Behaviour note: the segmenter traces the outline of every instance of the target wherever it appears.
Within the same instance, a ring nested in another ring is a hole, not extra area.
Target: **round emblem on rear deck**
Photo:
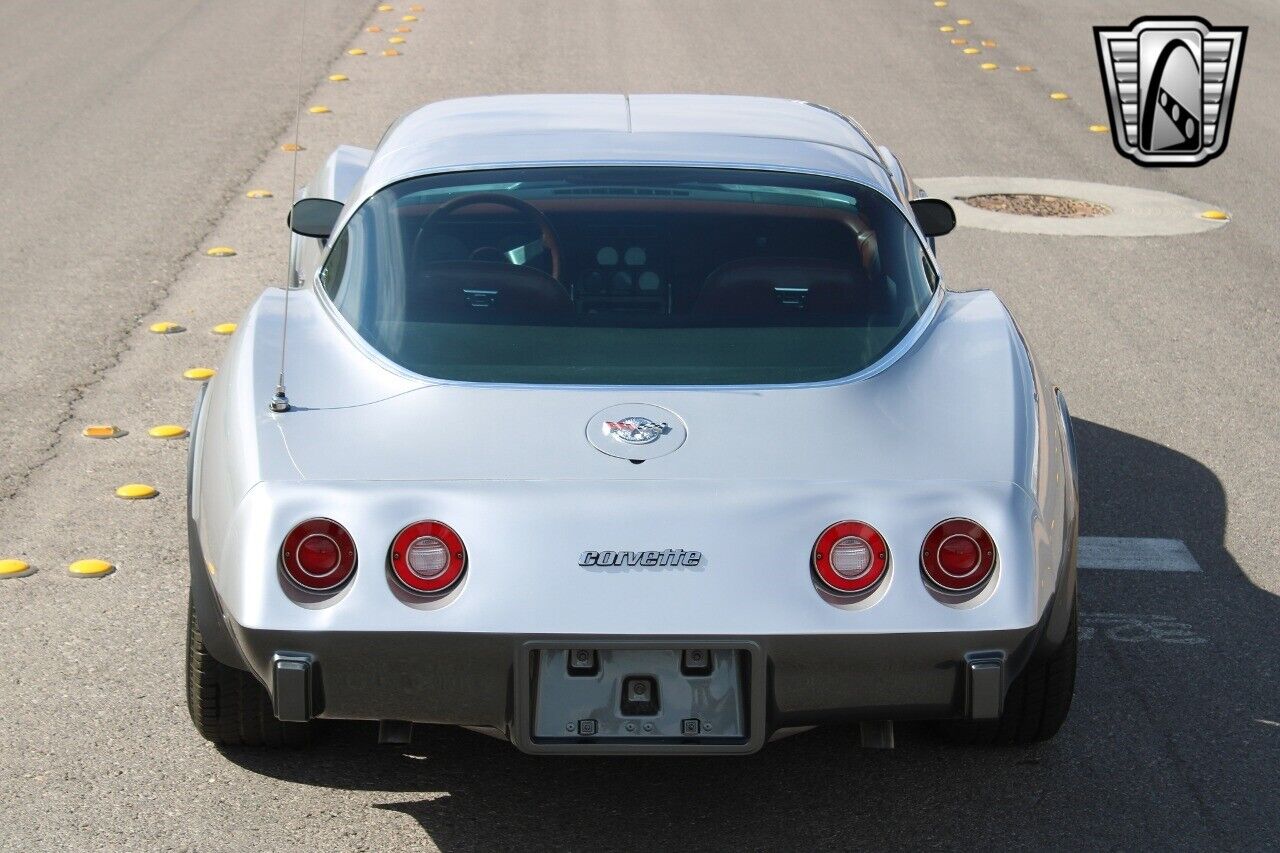
[[[667,409],[649,404],[622,404],[610,407],[592,416],[587,426],[586,437],[595,448],[611,456],[634,461],[641,461],[662,456],[679,448],[687,436],[686,426],[679,416]]]
[[[615,421],[606,420],[602,424],[602,431],[605,435],[625,444],[636,445],[643,445],[650,444],[656,441],[671,428],[665,423],[658,423],[648,418],[637,416],[632,416]]]

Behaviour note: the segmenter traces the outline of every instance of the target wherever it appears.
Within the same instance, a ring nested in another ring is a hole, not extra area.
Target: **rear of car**
[[[1075,493],[1066,409],[1041,381],[1014,325],[992,294],[947,294],[908,208],[887,187],[789,168],[588,162],[458,170],[406,176],[368,194],[323,248],[313,287],[292,294],[289,334],[307,353],[290,393],[305,404],[282,416],[264,412],[281,330],[280,295],[265,295],[247,322],[199,420],[192,508],[194,669],[257,697],[257,719],[278,740],[298,739],[315,717],[456,724],[487,729],[532,752],[752,752],[783,728],[858,721],[883,738],[888,720],[931,719],[965,723],[967,736],[1026,741],[1051,735],[1065,716],[1074,669]],[[194,691],[193,716],[207,736],[255,741]],[[218,472],[210,460],[251,458],[251,464]]]

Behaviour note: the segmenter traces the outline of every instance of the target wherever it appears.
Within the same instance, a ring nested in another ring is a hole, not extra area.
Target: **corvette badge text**
[[[698,551],[687,551],[678,549],[643,551],[583,551],[579,558],[579,565],[592,571],[662,570],[701,570],[703,563],[703,554]]]

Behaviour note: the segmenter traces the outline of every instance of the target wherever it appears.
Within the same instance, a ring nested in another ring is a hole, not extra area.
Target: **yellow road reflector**
[[[272,198],[273,194],[271,191],[263,189],[252,189],[246,192],[246,197],[252,199],[259,199]]]
[[[411,33],[413,28],[406,26],[399,26],[394,29],[394,32],[399,33]]]
[[[982,46],[988,48],[997,48],[997,43],[993,40],[988,39],[986,40],[982,40],[981,43]]]
[[[955,23],[959,26],[969,26],[973,23],[971,19],[958,19]]]
[[[1017,65],[1014,70],[1018,72],[1024,73],[1033,71],[1035,69],[1031,66],[1027,65]]]
[[[1054,92],[1049,95],[1051,99],[1060,101],[1069,99],[1070,97],[1067,93],[1061,92]]]
[[[394,6],[387,4],[382,4],[377,7],[377,11],[383,12],[394,11]]]
[[[954,38],[950,40],[952,45],[959,46],[963,46],[968,44],[968,40],[963,38]]]
[[[112,573],[115,568],[111,563],[98,559],[82,559],[71,563],[68,568],[69,573],[78,577],[102,577]]]
[[[1091,124],[1088,129],[1092,132],[1097,133],[1104,133],[1109,132],[1110,128],[1107,124]]]
[[[402,21],[408,23],[415,22],[419,19],[413,15],[406,15],[401,18]]]
[[[934,0],[934,6],[938,8],[945,8],[948,4],[948,0]]]
[[[371,33],[378,33],[382,32],[382,27],[374,25],[376,26],[371,26],[366,28],[366,32]]]
[[[963,54],[971,55],[980,54],[981,50],[977,48],[972,47],[968,47],[963,50]]]
[[[159,493],[154,487],[144,484],[134,483],[120,486],[115,491],[115,495],[120,498],[128,500],[136,500],[149,499],[154,497]]]
[[[212,257],[228,257],[236,255],[236,252],[233,248],[224,246],[217,246],[211,248],[206,251],[206,255]]]
[[[321,105],[311,106],[308,111],[312,114],[324,114],[329,113],[332,111],[326,106]]]
[[[223,323],[215,326],[211,330],[213,334],[222,335],[231,335],[237,330],[237,323]]]
[[[149,331],[158,334],[173,334],[185,331],[185,327],[173,322],[164,321],[154,323],[149,326]]]
[[[955,27],[950,25],[944,25],[939,27],[940,32],[946,33],[950,33],[955,31]]]
[[[361,56],[366,54],[366,50],[359,48],[352,48],[347,50],[347,54],[353,56]]]
[[[988,62],[980,64],[980,68],[985,71],[997,70],[999,66],[995,63]]]
[[[281,145],[281,150],[288,153],[297,152],[305,150],[304,146],[294,143],[286,143]]]
[[[113,425],[105,424],[98,424],[96,425],[88,425],[82,431],[82,436],[97,439],[106,439],[118,437],[124,435],[124,431]]]
[[[1226,221],[1230,219],[1229,214],[1224,211],[1215,209],[1211,209],[1205,211],[1200,214],[1201,218],[1218,221]]]
[[[392,44],[402,44],[406,42],[405,38],[401,36],[394,36],[390,38],[389,37],[388,42]]]
[[[157,425],[149,429],[148,432],[151,437],[161,439],[173,439],[186,437],[188,433],[187,428],[174,424]]]
[[[382,55],[388,57],[393,57],[401,55],[400,52],[393,48],[382,51]]]
[[[15,559],[0,559],[0,578],[20,576],[30,573],[30,568],[29,564],[21,560]]]
[[[216,372],[214,369],[201,367],[187,369],[183,374],[184,378],[191,380],[205,381],[213,377]]]
[[[347,75],[341,74],[332,74],[334,75],[329,75],[328,80],[332,82],[342,82],[349,81]]]

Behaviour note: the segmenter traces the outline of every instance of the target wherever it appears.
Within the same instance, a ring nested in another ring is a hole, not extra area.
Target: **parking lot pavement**
[[[1134,3],[1037,4],[1005,0],[749,3],[456,1],[368,5],[309,0],[312,54],[304,68],[305,105],[330,109],[303,117],[300,174],[309,175],[336,143],[374,145],[388,121],[425,100],[502,91],[717,91],[805,97],[853,114],[921,176],[993,175],[1066,178],[1171,191],[1230,211],[1232,222],[1214,232],[1155,238],[1055,237],[961,229],[939,243],[950,286],[996,288],[1072,404],[1082,475],[1082,532],[1113,557],[1152,539],[1182,544],[1198,571],[1082,569],[1082,665],[1072,715],[1056,740],[1036,747],[987,750],[948,746],[925,726],[903,726],[895,751],[860,751],[852,731],[831,727],[793,736],[748,759],[537,759],[471,731],[422,727],[409,747],[375,747],[369,724],[332,724],[311,752],[216,751],[193,734],[184,705],[181,656],[187,569],[183,519],[185,440],[151,439],[150,426],[187,423],[196,385],[183,371],[217,366],[228,339],[210,330],[232,321],[283,271],[291,157],[285,154],[297,4],[127,3],[86,13],[80,4],[15,3],[0,10],[3,138],[37,167],[5,166],[16,229],[8,243],[1,424],[8,498],[0,501],[0,556],[25,559],[36,573],[0,582],[0,849],[481,849],[1070,848],[1265,849],[1280,846],[1275,768],[1280,766],[1280,550],[1274,468],[1280,452],[1280,335],[1273,158],[1280,52],[1276,9],[1261,0],[1210,11],[1215,23],[1253,26],[1229,153],[1199,170],[1139,170],[1087,126],[1105,118],[1090,29],[1156,11]],[[111,561],[117,571],[97,581],[72,578],[65,567],[83,556]],[[154,500],[119,501],[113,490],[129,482],[156,487]],[[78,221],[62,201],[120,198]],[[128,434],[96,442],[79,434],[90,423],[114,423]],[[952,38],[996,45],[967,56]],[[56,233],[76,232],[61,265]],[[185,327],[175,335],[147,331],[162,320]]]

